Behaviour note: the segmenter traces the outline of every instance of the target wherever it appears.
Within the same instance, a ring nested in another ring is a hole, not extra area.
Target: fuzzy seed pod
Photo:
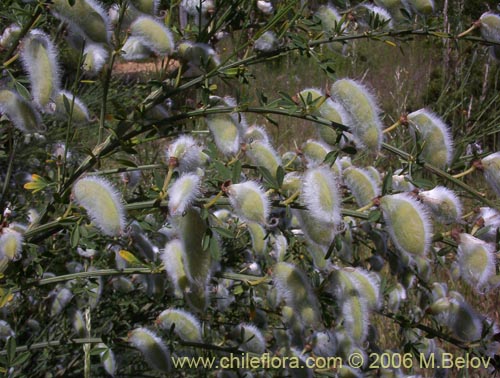
[[[109,17],[99,2],[92,0],[75,0],[72,6],[68,0],[53,0],[50,9],[56,17],[67,23],[71,29],[85,38],[93,42],[106,44],[109,42],[111,29]]]
[[[326,222],[312,215],[310,211],[303,210],[294,212],[299,222],[301,230],[303,231],[308,241],[316,244],[325,248],[328,248],[331,244],[337,232],[335,224],[330,222]]]
[[[469,342],[480,340],[483,329],[483,321],[482,316],[477,313],[467,302],[459,299],[450,299],[449,318],[448,316],[447,324],[457,338]]]
[[[286,237],[281,233],[277,233],[279,234],[274,234],[270,235],[272,250],[271,254],[278,262],[283,261],[284,261],[286,252],[287,252],[288,244]]]
[[[337,338],[334,332],[330,331],[324,331],[322,332],[315,332],[312,337],[312,342],[313,352],[316,356],[327,357],[333,356],[337,354],[338,342]]]
[[[328,98],[319,108],[318,110],[321,117],[329,121],[341,124],[347,126],[351,124],[349,116],[342,106],[338,103],[333,101],[332,99]],[[324,125],[318,124],[315,126],[319,133],[320,138],[326,143],[331,146],[336,146],[338,136],[336,131],[332,127]]]
[[[247,147],[246,153],[253,165],[265,167],[274,177],[276,175],[277,169],[281,164],[281,160],[280,158],[272,146],[272,145],[267,142],[257,140],[248,144],[248,149]]]
[[[301,177],[299,173],[295,172],[290,172],[285,175],[285,176],[283,180],[282,188],[281,188],[285,196],[290,196],[294,193],[300,190],[301,184]]]
[[[267,250],[267,244],[268,240],[266,237],[266,232],[264,228],[258,223],[254,222],[247,222],[247,228],[250,234],[252,242],[252,249],[256,254],[257,256],[264,257]]]
[[[320,315],[318,309],[319,307],[317,299],[312,290],[307,279],[303,273],[292,264],[284,262],[280,262],[274,266],[273,275],[273,281],[280,295],[285,301],[286,304],[292,308],[298,314],[305,325],[313,327],[319,324]]]
[[[201,195],[201,179],[196,173],[186,173],[173,183],[169,190],[169,203],[168,203],[170,214],[175,215],[182,214],[186,209],[190,207],[195,199]]]
[[[191,136],[183,135],[176,139],[173,143],[169,145],[166,151],[166,159],[167,163],[171,158],[177,159],[177,164],[176,170],[181,173],[194,171],[205,163],[202,150],[195,140]]]
[[[324,222],[329,222],[335,224],[339,224],[341,220],[340,211],[341,197],[339,193],[337,184],[334,173],[328,167],[320,167],[307,170],[304,174],[302,181],[302,188],[301,197],[303,202],[310,212],[312,216],[319,219]]]
[[[17,24],[13,24],[11,25],[5,29],[0,37],[0,47],[7,49],[11,47],[14,42],[19,36],[21,31],[21,27]]]
[[[56,316],[61,313],[71,300],[73,296],[72,292],[66,287],[62,287],[54,292],[53,297],[50,309],[50,316],[52,317]]]
[[[150,48],[143,44],[143,39],[139,37],[134,37],[132,36],[127,39],[121,50],[122,52],[121,56],[124,60],[129,61],[138,61],[145,60],[151,57],[153,52]]]
[[[375,167],[371,166],[368,166],[364,168],[369,175],[375,182],[378,187],[382,186],[382,177],[380,173]]]
[[[254,43],[254,49],[259,52],[266,53],[272,52],[278,49],[279,45],[279,41],[277,36],[275,32],[268,30],[259,37]]]
[[[75,310],[72,315],[72,324],[73,328],[78,336],[78,337],[82,338],[89,337],[89,333],[86,327],[86,323],[84,319],[83,313],[79,310]]]
[[[195,67],[204,69],[208,72],[214,69],[220,65],[220,60],[213,48],[207,44],[201,43],[196,43],[189,41],[184,41],[179,44],[177,48],[177,52],[179,56],[182,60],[187,61]]]
[[[131,24],[130,29],[131,35],[140,39],[143,45],[144,45],[160,56],[170,56],[174,49],[174,40],[171,31],[166,26],[150,16],[142,16],[138,18]]]
[[[382,209],[389,233],[394,244],[399,251],[405,254],[424,256],[426,255],[430,245],[432,234],[432,227],[423,205],[410,196],[404,193],[389,195],[382,197],[380,207]]]
[[[368,333],[369,320],[368,319],[368,307],[364,298],[355,296],[350,296],[342,302],[341,312],[344,319],[343,325],[351,338],[356,342],[360,344],[364,342]]]
[[[160,0],[131,0],[131,4],[138,10],[141,12],[148,14],[152,16],[156,15],[159,7]]]
[[[264,127],[257,125],[253,125],[249,127],[248,128],[245,133],[245,140],[249,143],[259,140],[259,141],[266,142],[270,144],[270,139]]]
[[[488,284],[488,282],[495,273],[495,253],[494,246],[472,236],[468,234],[462,233],[460,236],[460,241],[457,252],[458,263],[460,267],[461,277],[471,286],[483,292]]]
[[[266,342],[264,337],[259,329],[253,325],[249,324],[239,324],[234,331],[234,333],[238,338],[240,343],[238,348],[247,352],[259,354],[260,355],[264,353],[266,349]]]
[[[84,53],[83,70],[91,75],[97,75],[101,71],[109,57],[109,53],[105,46],[101,44],[91,43],[87,43],[85,46]]]
[[[230,185],[228,189],[228,194],[229,200],[236,214],[247,221],[252,221],[262,224],[266,224],[270,211],[270,207],[269,200],[260,185],[254,181],[247,181],[242,183]]]
[[[356,268],[349,272],[353,279],[354,285],[358,292],[360,297],[362,297],[366,300],[367,304],[370,309],[377,309],[381,307],[380,288],[380,278],[377,274],[373,272],[369,272],[365,270],[360,268]]]
[[[144,328],[136,328],[128,334],[128,342],[142,353],[148,364],[151,368],[165,372],[169,372],[171,368],[170,363],[170,354],[167,347],[164,343],[162,339],[153,332]]]
[[[185,292],[187,300],[194,310],[200,311],[204,311],[207,304],[208,295],[207,290],[208,282],[211,276],[212,262],[210,251],[208,249],[204,249],[202,241],[206,231],[207,226],[197,210],[193,208],[189,208],[181,215],[173,217],[174,224],[177,228],[184,247],[183,263],[186,274],[189,280],[189,290]],[[216,240],[211,241],[216,243]]]
[[[184,292],[188,287],[188,278],[184,268],[183,258],[186,254],[184,246],[181,240],[175,239],[167,243],[161,253],[161,259],[168,277],[174,285],[176,297],[182,297]]]
[[[9,228],[4,228],[0,237],[0,260],[6,258],[10,261],[11,260],[17,260],[21,256],[23,237],[20,233]]]
[[[10,120],[14,126],[21,131],[27,133],[39,132],[42,131],[41,117],[37,110],[28,102],[22,98],[19,94],[10,90],[4,89],[0,91],[0,112],[4,113]]]
[[[100,177],[95,176],[91,176],[80,179],[74,184],[72,193],[75,200],[80,206],[84,207],[93,222],[105,235],[112,236],[116,236],[120,234],[124,228],[125,224],[125,210],[120,196],[114,187],[106,180]]]
[[[168,332],[174,325],[173,331],[179,338],[185,341],[196,342],[202,342],[201,325],[199,321],[195,316],[188,312],[180,309],[166,309],[157,317],[156,323],[161,329]]]
[[[349,167],[343,171],[343,180],[355,198],[358,206],[362,207],[367,205],[375,198],[381,195],[381,190],[380,188],[367,170],[361,168]]]
[[[443,169],[450,164],[453,154],[453,141],[448,126],[435,114],[425,109],[421,109],[408,115],[408,121],[412,128],[419,132],[423,147],[420,156],[423,160],[438,168]]]
[[[181,6],[189,15],[194,16],[202,15],[206,15],[206,14],[214,9],[214,4],[212,0],[181,0]]]
[[[100,359],[104,369],[109,375],[114,376],[115,376],[117,368],[117,364],[116,361],[115,356],[112,350],[102,343],[98,343],[95,348],[102,349],[106,349],[99,353]]]
[[[411,192],[415,190],[415,186],[410,182],[408,177],[405,175],[402,175],[396,174],[392,176],[392,190],[395,192]]]
[[[242,122],[239,122],[237,114],[208,114],[205,118],[207,125],[213,136],[217,148],[225,155],[231,155],[235,154],[239,151],[242,134],[246,131]],[[230,98],[225,98],[223,99],[213,96],[210,99],[213,104],[215,109],[220,106],[236,106],[236,103]]]
[[[435,12],[434,11],[435,7],[434,0],[409,0],[409,3],[412,9],[417,13],[424,15],[430,15]]]
[[[420,192],[419,195],[425,205],[429,208],[436,219],[446,224],[448,224],[460,221],[462,214],[462,207],[459,197],[452,191],[442,186],[436,186],[434,189]]]
[[[399,310],[401,303],[407,299],[407,295],[404,286],[399,283],[397,283],[395,287],[389,292],[387,305],[390,311],[396,314]]]
[[[6,341],[9,337],[15,337],[15,333],[12,329],[8,322],[4,321],[5,320],[0,320],[0,340]]]
[[[23,64],[25,70],[28,74],[31,86],[31,92],[35,103],[41,110],[48,110],[48,106],[58,92],[60,87],[60,82],[56,48],[53,43],[46,34],[38,30],[33,30],[23,40],[20,54]]]
[[[483,173],[486,180],[490,187],[494,191],[496,195],[500,197],[500,151],[495,153],[491,154],[481,160],[481,163],[483,167]]]
[[[327,32],[332,32],[335,30],[336,26],[340,21],[341,17],[338,11],[333,6],[329,5],[321,5],[315,14],[316,17],[320,19],[323,30]]]
[[[69,118],[70,114],[70,109],[66,109],[65,101],[71,106],[72,101],[74,97],[74,103],[72,115],[72,119],[73,123],[78,125],[88,123],[90,119],[89,113],[87,108],[83,102],[79,98],[75,97],[69,91],[62,90],[56,95],[55,99],[56,111],[58,115],[65,119]]]
[[[377,153],[380,149],[383,138],[382,129],[382,124],[379,117],[379,110],[376,104],[375,98],[371,95],[367,88],[361,84],[351,79],[343,79],[337,81],[331,86],[331,97],[343,106],[350,117],[352,122],[349,126],[351,132],[356,146],[361,149],[365,148],[371,153]]]
[[[500,41],[500,15],[492,12],[486,12],[481,15],[479,20],[480,24],[480,29],[482,37],[486,40],[496,42]]]
[[[316,167],[323,163],[326,156],[332,149],[331,147],[324,143],[309,139],[302,145],[301,150],[307,162],[307,165],[309,168]]]
[[[381,7],[374,5],[370,4],[366,4],[362,7],[366,8],[369,12],[373,14],[373,17],[378,17],[379,21],[383,22],[387,22],[387,27],[392,30],[393,26],[392,18],[389,12],[385,9]]]

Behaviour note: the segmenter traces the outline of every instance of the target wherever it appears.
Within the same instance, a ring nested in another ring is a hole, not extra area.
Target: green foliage
[[[497,50],[500,38],[484,30],[459,34],[483,14],[485,2],[450,2],[414,1],[406,9],[400,1],[375,1],[387,11],[359,2],[336,1],[330,6],[292,0],[272,2],[243,0],[119,1],[76,0],[36,1],[7,0],[0,7],[0,61],[3,69],[0,84],[0,374],[11,377],[46,376],[242,376],[249,372],[263,377],[314,376],[404,376],[421,373],[412,362],[436,352],[436,363],[445,351],[458,356],[466,352],[490,362],[472,373],[476,376],[498,371],[498,326],[488,305],[499,289],[498,259],[500,216],[497,140],[499,130]],[[228,354],[290,358],[280,367],[197,368],[179,369],[175,358],[207,357],[220,364]],[[321,367],[319,357],[340,357],[346,362],[355,353],[366,361],[354,369]],[[442,376],[444,369],[425,369],[425,376]],[[375,366],[367,357],[381,361],[392,360],[391,366]],[[406,366],[394,363],[396,355],[405,356]]]

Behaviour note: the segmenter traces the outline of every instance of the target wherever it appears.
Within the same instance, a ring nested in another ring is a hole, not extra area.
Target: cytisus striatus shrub
[[[392,362],[399,355],[442,359],[443,353],[469,353],[489,362],[477,370],[489,374],[500,371],[497,321],[489,302],[500,286],[497,251],[500,238],[500,154],[486,137],[498,133],[496,104],[497,68],[493,66],[500,36],[499,15],[488,10],[474,24],[483,41],[459,32],[457,15],[433,1],[358,1],[315,6],[312,2],[278,1],[190,1],[122,0],[113,4],[92,0],[60,0],[18,3],[10,9],[2,9],[0,103],[0,208],[0,370],[11,376],[166,376],[353,377],[405,377],[416,373],[406,366],[377,366],[374,370],[371,355]],[[448,78],[437,101],[432,92],[418,93],[427,82],[412,87],[398,76],[406,71],[377,72],[379,60],[392,62],[380,46],[396,46],[408,52],[411,37],[413,48],[455,38],[447,47],[447,69],[432,76]],[[281,366],[238,366],[233,369],[179,369],[175,359],[204,356],[218,363],[229,353],[240,356],[287,358]],[[321,368],[319,358],[340,357],[345,361],[355,353],[365,361],[357,367]],[[421,376],[446,377],[444,369],[426,370]],[[446,14],[449,30],[439,26]]]

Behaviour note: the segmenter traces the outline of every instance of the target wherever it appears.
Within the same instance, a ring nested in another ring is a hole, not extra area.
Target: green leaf
[[[10,363],[8,364],[11,365],[12,365],[13,360],[14,361],[16,353],[16,347],[17,347],[15,338],[11,336],[7,339],[6,347],[7,353],[7,358]]]
[[[127,167],[137,168],[137,164],[134,162],[128,159],[115,159],[116,162]]]
[[[274,177],[269,171],[269,170],[262,166],[259,166],[258,168],[265,181],[267,182],[268,186],[274,189],[279,189],[279,187],[278,183]]]
[[[235,237],[234,233],[229,230],[225,228],[219,227],[212,227],[212,230],[216,232],[220,235],[226,238],[232,239],[236,238]]]
[[[284,180],[285,174],[285,172],[282,166],[280,166],[282,165],[278,166],[276,173],[276,179],[278,186],[278,188],[281,188]]]
[[[27,351],[21,354],[20,354],[12,361],[11,366],[15,366],[20,365],[24,363],[29,359],[30,355],[31,354]]]
[[[240,182],[242,165],[240,160],[238,160],[234,163],[233,167],[232,174],[231,182],[235,184]]]
[[[76,248],[80,240],[80,228],[78,224],[76,224],[73,228],[71,232],[70,239],[71,246],[72,248]]]
[[[334,165],[337,158],[339,154],[339,151],[337,150],[333,150],[329,152],[328,152],[325,157],[323,163],[328,165],[331,167]]]
[[[391,192],[392,190],[392,175],[393,177],[392,169],[388,168],[390,169],[387,171],[383,181],[382,190],[382,195],[385,195]]]

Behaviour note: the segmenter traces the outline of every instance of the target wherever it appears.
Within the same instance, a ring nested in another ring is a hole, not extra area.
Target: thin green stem
[[[4,210],[5,198],[8,191],[13,170],[15,153],[16,153],[17,142],[13,128],[11,127],[9,130],[9,138],[10,150],[9,154],[7,170],[2,189],[0,200],[0,212],[1,210],[0,217],[1,221],[3,221],[4,215]]]

